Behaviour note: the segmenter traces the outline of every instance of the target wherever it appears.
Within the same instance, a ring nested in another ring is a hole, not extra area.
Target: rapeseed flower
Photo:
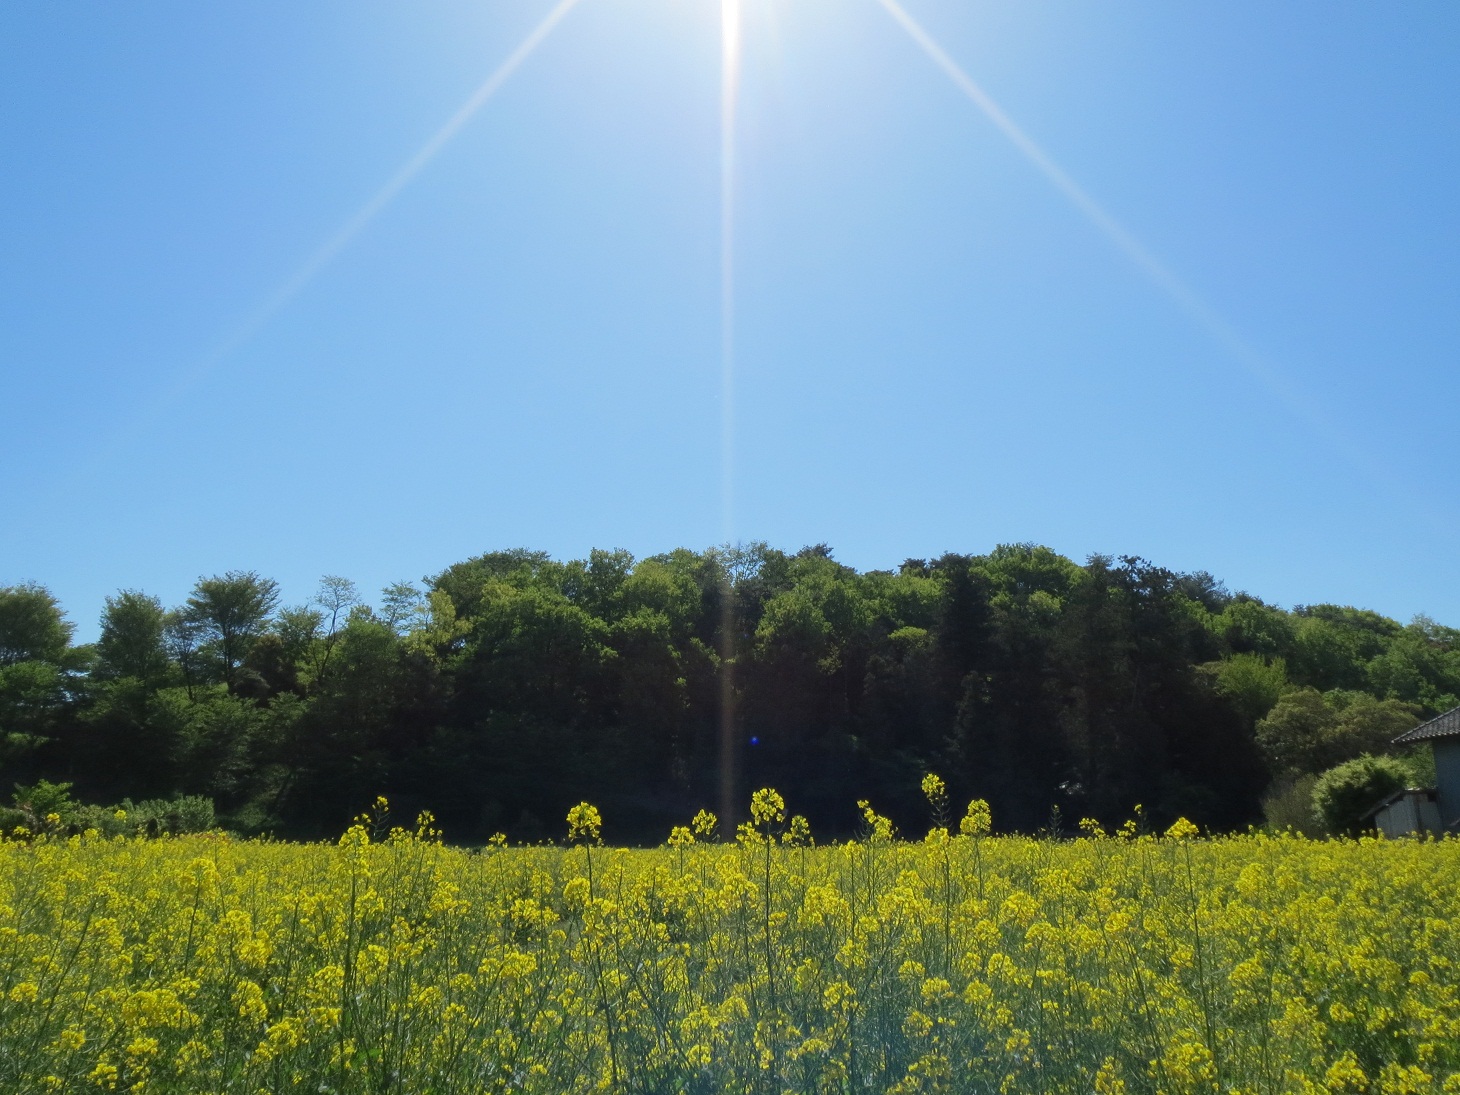
[[[567,816],[574,847],[444,846],[429,815],[386,833],[381,802],[335,845],[85,836],[0,842],[0,1091],[244,1094],[302,1089],[358,1095],[384,1090],[528,1092],[1043,1092],[1047,1095],[1210,1093],[1460,1095],[1460,841],[1317,841],[1256,833],[1204,839],[1180,821],[1156,837],[1142,819],[1110,839],[1093,823],[1074,841],[993,836],[988,804],[975,800],[955,831],[935,824],[936,840],[898,841],[891,822],[864,802],[865,840],[813,847],[804,821],[769,787],[752,799],[747,842],[714,843],[716,820],[704,811],[657,850],[604,849],[599,810],[582,802]],[[934,810],[946,789],[931,775],[923,787]]]

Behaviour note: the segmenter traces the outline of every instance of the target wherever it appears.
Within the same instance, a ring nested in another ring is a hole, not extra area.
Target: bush
[[[34,833],[56,829],[69,824],[79,805],[70,796],[71,783],[53,783],[41,779],[33,786],[14,784],[13,808],[4,811],[4,828],[9,831],[19,827]]]
[[[198,833],[205,832],[213,828],[216,820],[215,806],[212,799],[204,796],[180,796],[173,800],[171,816],[176,827],[173,831],[180,833]]]
[[[216,820],[213,800],[202,796],[179,796],[169,800],[157,799],[135,803],[126,798],[117,806],[82,805],[74,807],[66,819],[66,827],[75,833],[93,829],[105,836],[140,835],[147,836],[174,835],[205,832],[213,828]]]
[[[1434,788],[1437,784],[1438,778],[1431,743],[1424,741],[1399,754],[1399,758],[1408,768],[1411,774],[1411,786],[1425,788]]]
[[[169,800],[155,799],[134,803],[125,799],[119,808],[125,812],[128,825],[131,830],[149,835],[198,833],[212,829],[215,819],[215,809],[212,799],[201,796],[179,796]]]
[[[1334,835],[1357,835],[1361,828],[1363,816],[1389,794],[1409,786],[1412,774],[1409,766],[1395,758],[1364,755],[1328,770],[1320,776],[1313,788],[1313,815]]]
[[[1315,820],[1313,806],[1313,791],[1318,778],[1312,775],[1303,775],[1290,782],[1278,785],[1262,800],[1262,809],[1267,827],[1274,832],[1290,831],[1309,836],[1320,836],[1323,832],[1322,826]]]

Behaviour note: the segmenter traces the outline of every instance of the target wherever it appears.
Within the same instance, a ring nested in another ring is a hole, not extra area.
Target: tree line
[[[1405,625],[1370,611],[1330,604],[1283,609],[1227,588],[1207,573],[1176,573],[1138,558],[1094,556],[1082,564],[1028,543],[861,572],[837,562],[824,544],[789,553],[758,544],[648,556],[602,550],[566,563],[532,550],[489,552],[365,600],[350,580],[326,576],[308,604],[282,607],[277,583],[252,571],[201,578],[184,604],[169,608],[151,594],[127,589],[106,600],[97,643],[73,646],[73,629],[53,595],[37,584],[0,588],[0,779],[19,788],[65,784],[87,803],[211,799],[228,827],[302,838],[333,834],[379,793],[407,811],[429,807],[457,840],[550,838],[568,805],[586,799],[602,807],[613,841],[655,841],[697,810],[773,785],[824,835],[854,832],[863,797],[911,829],[922,822],[921,776],[937,771],[955,796],[988,800],[998,829],[1039,831],[1088,817],[1117,824],[1141,806],[1154,825],[1181,815],[1218,830],[1269,820],[1303,824],[1300,802],[1319,773],[1364,754],[1384,753],[1392,736],[1460,701],[1460,632],[1421,617]]]

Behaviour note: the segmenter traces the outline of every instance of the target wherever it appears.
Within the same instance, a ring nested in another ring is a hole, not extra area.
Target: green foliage
[[[240,668],[254,643],[263,632],[279,598],[277,583],[254,572],[231,571],[223,575],[199,579],[185,607],[186,620],[196,628],[196,639],[205,660],[212,663],[219,679],[232,690]]]
[[[1363,755],[1324,772],[1314,784],[1312,794],[1314,816],[1331,834],[1356,836],[1362,827],[1364,815],[1387,796],[1409,785],[1411,774],[1410,768],[1397,758]]]
[[[1408,768],[1411,774],[1409,786],[1422,788],[1434,788],[1437,783],[1437,772],[1433,750],[1430,742],[1423,742],[1411,747],[1398,755],[1398,759]]]
[[[1282,657],[1293,649],[1296,631],[1292,618],[1282,610],[1246,596],[1239,596],[1210,619],[1209,625],[1227,648],[1237,654],[1250,653],[1269,658]]]
[[[381,615],[384,622],[401,636],[409,634],[425,623],[428,618],[427,602],[424,592],[409,581],[400,581],[385,587],[381,597]]]
[[[76,802],[70,795],[71,784],[54,785],[41,781],[34,787],[17,788],[14,810],[0,812],[0,831],[13,831],[18,824],[32,833],[81,833],[93,831],[105,837],[179,835],[208,832],[215,827],[216,818],[213,800],[202,796],[177,796],[173,798],[147,800],[137,803],[125,798],[118,805],[104,806]]]
[[[206,832],[214,828],[216,821],[215,807],[211,798],[195,795],[183,795],[134,803],[126,797],[117,806],[101,806],[78,802],[71,794],[74,785],[69,782],[55,783],[42,779],[29,786],[16,784],[10,809],[0,808],[0,835],[20,827],[32,834],[95,831],[105,836],[182,834]]]
[[[1308,836],[1319,836],[1323,834],[1323,825],[1314,817],[1313,802],[1313,790],[1319,778],[1314,774],[1303,774],[1289,782],[1275,784],[1263,798],[1262,807],[1264,820],[1269,830],[1275,832],[1292,832]]]
[[[56,732],[58,723],[64,715],[68,696],[66,674],[57,666],[47,661],[29,660],[0,666],[0,733],[12,739],[15,748],[30,748],[49,740]]]
[[[1362,689],[1367,683],[1366,664],[1385,651],[1389,643],[1402,632],[1399,624],[1370,611],[1331,605],[1302,606],[1294,612],[1296,627],[1294,647],[1289,657],[1290,665],[1305,679],[1320,690],[1341,689]]]
[[[158,682],[168,674],[169,666],[164,640],[166,613],[160,599],[137,591],[125,590],[106,600],[102,616],[95,675],[102,680],[129,677],[148,682]]]
[[[59,663],[73,634],[73,625],[65,619],[58,602],[47,589],[34,583],[0,588],[0,668],[31,660]]]
[[[1257,741],[1272,771],[1280,778],[1287,778],[1306,773],[1315,773],[1337,762],[1329,759],[1332,750],[1330,741],[1338,715],[1315,688],[1305,687],[1292,691],[1281,697],[1270,712],[1256,726]]]
[[[132,805],[128,799],[122,802],[120,809],[133,819],[147,832],[164,832],[176,835],[206,832],[214,828],[216,821],[215,807],[212,798],[196,795],[185,795],[163,800],[148,800]]]
[[[1314,774],[1362,754],[1386,752],[1394,738],[1419,722],[1414,706],[1392,699],[1377,699],[1365,693],[1337,691],[1324,694],[1311,687],[1292,690],[1281,697],[1270,713],[1257,724],[1256,738],[1272,771],[1280,779],[1289,780],[1303,773]]]
[[[29,815],[33,824],[41,822],[47,817],[54,816],[64,822],[69,819],[76,805],[69,793],[73,785],[69,782],[53,783],[43,779],[31,786],[16,784],[13,802],[15,808]]]
[[[87,802],[209,797],[234,829],[316,837],[335,831],[359,803],[387,790],[409,807],[432,805],[457,835],[547,833],[543,822],[584,798],[606,805],[624,839],[650,839],[730,785],[785,787],[819,832],[852,833],[859,822],[847,803],[874,793],[896,825],[914,825],[927,808],[917,786],[928,770],[941,772],[953,797],[986,799],[1003,827],[1035,832],[1052,814],[1116,824],[1143,802],[1158,829],[1183,815],[1210,831],[1291,814],[1292,783],[1362,754],[1387,752],[1393,737],[1460,696],[1460,633],[1420,617],[1407,626],[1363,610],[1322,604],[1285,612],[1200,573],[1178,574],[1137,558],[1092,557],[1082,565],[1038,544],[1002,545],[985,554],[907,560],[895,570],[859,572],[836,561],[826,544],[788,553],[757,543],[636,558],[619,549],[564,562],[524,549],[482,554],[417,583],[395,582],[371,608],[346,578],[326,576],[308,603],[280,609],[276,583],[248,570],[200,579],[183,606],[169,610],[148,594],[124,590],[108,600],[95,650],[67,647],[69,628],[50,595],[35,585],[0,590],[0,761],[8,781],[71,780]]]
[[[1460,704],[1460,631],[1441,626],[1421,615],[1396,636],[1365,667],[1367,690],[1375,695],[1392,697],[1420,705],[1431,710],[1446,710]]]
[[[1285,662],[1280,658],[1269,660],[1258,653],[1237,653],[1216,664],[1216,689],[1229,699],[1247,720],[1254,722],[1263,718],[1274,708],[1289,685]]]

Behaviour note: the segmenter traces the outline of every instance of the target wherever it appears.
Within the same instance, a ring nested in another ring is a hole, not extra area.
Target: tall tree
[[[163,638],[164,648],[170,660],[177,666],[186,689],[189,700],[193,699],[196,686],[203,683],[203,662],[200,650],[205,626],[185,609],[172,609],[165,615]]]
[[[265,629],[279,598],[277,583],[252,571],[231,571],[221,576],[200,578],[187,602],[186,611],[189,619],[199,625],[218,669],[220,678],[230,691],[234,689],[239,670],[252,645]]]
[[[97,661],[94,675],[105,680],[129,677],[146,682],[156,682],[167,672],[168,660],[164,640],[166,613],[159,599],[134,590],[125,590],[106,600],[101,619],[101,633],[97,648]]]
[[[66,619],[55,597],[44,587],[35,583],[28,583],[17,586],[0,587],[0,666],[12,665],[23,661],[36,660],[55,663],[60,661],[70,641],[74,628]]]
[[[351,611],[362,603],[355,585],[350,579],[328,575],[321,578],[312,604],[319,609],[322,630],[321,641],[322,651],[316,675],[323,676],[327,669],[342,627]]]
[[[429,607],[426,594],[411,581],[399,581],[383,588],[381,596],[381,619],[399,635],[403,636],[425,623],[429,616]]]

